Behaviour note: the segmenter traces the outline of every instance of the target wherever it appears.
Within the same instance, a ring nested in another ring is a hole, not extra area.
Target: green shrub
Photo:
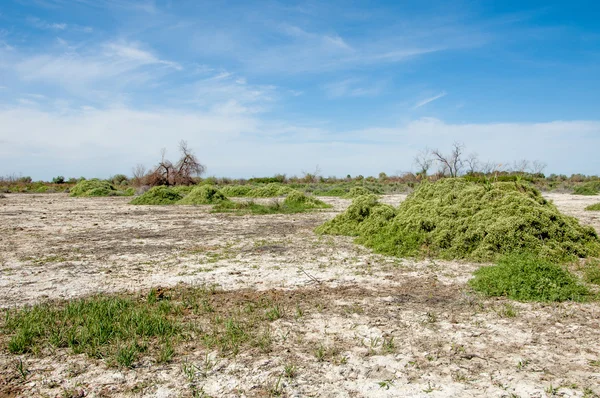
[[[186,205],[194,205],[213,204],[228,200],[221,192],[214,187],[210,185],[203,185],[195,187],[188,195],[187,194],[184,198],[177,202],[177,204]]]
[[[360,196],[372,194],[372,193],[369,189],[362,187],[352,187],[346,195],[344,195],[344,198],[356,198]]]
[[[176,186],[170,187],[171,190],[181,195],[181,196],[185,196],[189,194],[196,186],[190,185],[180,185]]]
[[[342,187],[338,186],[336,186],[329,189],[321,189],[313,191],[313,194],[317,196],[327,196],[338,197],[342,197],[348,194],[348,191]]]
[[[36,193],[46,193],[48,191],[48,187],[46,186],[41,186],[36,189]]]
[[[597,195],[600,191],[600,182],[590,182],[577,186],[574,190],[573,194],[578,195]]]
[[[578,283],[577,279],[562,267],[532,254],[519,254],[515,253],[501,258],[497,265],[484,267],[475,271],[473,279],[469,281],[469,285],[475,290],[491,297],[506,297],[520,301],[558,302],[563,301],[585,301],[590,293],[586,287]]]
[[[374,196],[358,197],[345,213],[339,215],[318,228],[316,232],[357,236],[357,243],[362,243],[379,253],[402,256],[413,256],[424,255],[445,258],[485,261],[497,259],[500,255],[517,251],[525,251],[558,261],[579,257],[594,256],[600,254],[600,241],[593,227],[581,226],[575,218],[561,214],[553,204],[545,200],[538,191],[527,185],[503,182],[483,184],[468,182],[461,179],[446,179],[433,183],[423,183],[396,209],[379,204]]]
[[[231,185],[229,186],[223,186],[220,190],[225,196],[230,197],[243,197],[248,196],[248,195],[253,189],[253,187],[248,185]]]
[[[600,285],[600,260],[596,259],[588,261],[584,264],[583,269],[583,273],[584,281],[591,284]]]
[[[126,185],[129,180],[127,176],[123,174],[117,174],[110,178],[110,179],[115,186],[120,185]]]
[[[590,211],[600,211],[600,203],[595,203],[597,204],[590,205],[585,208],[585,210]]]
[[[324,208],[331,207],[324,202],[318,199],[313,196],[309,196],[302,192],[295,190],[291,190],[283,202],[283,206],[290,208],[301,208],[305,209],[316,208]]]
[[[248,197],[261,198],[283,196],[290,192],[292,189],[291,187],[277,183],[271,183],[254,189],[247,194]]]
[[[170,205],[176,203],[184,197],[172,189],[168,187],[164,186],[156,186],[131,201],[130,204],[137,205]]]
[[[4,330],[12,334],[7,346],[11,353],[19,354],[37,351],[40,347],[50,346],[61,348],[68,348],[74,353],[84,353],[93,358],[113,357],[115,361],[125,366],[130,366],[140,353],[144,351],[144,341],[154,338],[168,338],[181,334],[181,325],[174,319],[174,307],[167,302],[154,303],[138,301],[132,298],[104,297],[98,296],[69,302],[61,306],[50,304],[42,304],[6,313]],[[122,357],[121,344],[133,347],[126,362]]]
[[[74,197],[103,196],[116,196],[118,193],[114,187],[110,182],[102,180],[96,179],[91,179],[89,180],[83,180],[76,184],[70,191],[70,196]]]
[[[52,183],[57,184],[61,184],[65,183],[65,177],[63,176],[57,176],[52,179]]]

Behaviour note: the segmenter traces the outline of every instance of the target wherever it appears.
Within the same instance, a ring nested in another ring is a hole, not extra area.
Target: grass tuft
[[[109,196],[117,196],[118,192],[110,182],[102,180],[96,179],[90,179],[81,181],[74,186],[70,191],[70,196],[74,197]]]
[[[590,205],[585,208],[585,210],[590,211],[600,211],[600,203],[595,203],[597,204]]]
[[[588,289],[579,283],[575,277],[562,267],[529,253],[525,254],[514,253],[503,257],[499,260],[497,265],[483,267],[475,271],[473,279],[469,281],[469,285],[475,290],[491,297],[505,297],[520,301],[556,302],[567,301],[585,301],[590,294]]]
[[[598,195],[600,192],[600,182],[594,181],[590,182],[588,182],[578,186],[575,188],[573,194],[578,195],[585,195],[589,196],[594,195]]]

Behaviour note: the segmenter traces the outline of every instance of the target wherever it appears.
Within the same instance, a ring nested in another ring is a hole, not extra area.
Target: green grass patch
[[[213,208],[213,212],[218,213],[230,212],[230,213],[263,215],[268,214],[290,214],[306,212],[316,209],[321,209],[330,208],[331,206],[313,197],[298,191],[293,191],[282,201],[274,201],[268,204],[258,204],[253,201],[245,202],[238,202],[226,201],[216,204]]]
[[[585,208],[585,210],[590,211],[600,211],[600,203],[595,203],[597,204],[590,205]]]
[[[169,205],[174,204],[182,199],[182,195],[177,192],[171,188],[164,186],[157,186],[152,188],[143,194],[133,199],[129,204],[138,205]]]
[[[520,301],[558,302],[565,301],[586,301],[590,294],[589,290],[564,268],[549,261],[538,257],[533,254],[513,254],[502,257],[496,265],[479,268],[474,274],[474,278],[468,284],[475,290],[487,296],[494,297],[505,297]]]
[[[198,186],[193,189],[182,199],[177,202],[177,204],[184,205],[199,205],[214,204],[219,203],[225,201],[229,201],[227,197],[212,185],[201,185],[203,186]]]
[[[97,197],[115,196],[119,195],[119,191],[117,191],[113,185],[109,182],[104,180],[94,179],[88,180],[83,180],[77,183],[70,191],[70,196],[75,197],[92,197],[99,196]]]
[[[302,293],[297,297],[288,297],[277,292],[228,292],[212,288],[182,287],[166,290],[151,290],[144,298],[138,294],[118,295],[99,295],[80,299],[42,304],[18,309],[6,309],[0,320],[0,330],[3,342],[10,353],[19,355],[31,353],[41,356],[54,355],[56,349],[62,349],[71,354],[85,354],[90,357],[102,359],[112,366],[134,367],[144,358],[153,358],[155,362],[167,362],[183,352],[179,347],[190,342],[210,350],[217,350],[224,355],[234,355],[245,349],[270,352],[273,338],[271,334],[270,323],[291,314],[298,302],[306,303],[314,296]]]
[[[271,183],[269,184],[255,188],[247,193],[247,197],[259,198],[274,197],[282,196],[287,194],[294,189],[289,186],[277,183]]]
[[[518,182],[502,182],[482,184],[458,179],[446,179],[433,183],[422,183],[397,209],[380,203],[375,196],[359,196],[346,211],[316,229],[317,233],[357,236],[357,243],[363,244],[379,253],[407,257],[426,256],[453,259],[467,259],[477,261],[493,261],[503,254],[525,251],[557,262],[581,257],[596,256],[600,254],[600,241],[593,227],[581,226],[575,218],[561,214],[553,204],[544,199],[536,189]]]
[[[590,283],[596,285],[600,285],[600,260],[596,259],[587,260],[583,266],[583,278],[585,282]]]
[[[598,195],[600,192],[600,182],[594,181],[590,182],[588,182],[578,186],[575,188],[573,194],[578,195]]]

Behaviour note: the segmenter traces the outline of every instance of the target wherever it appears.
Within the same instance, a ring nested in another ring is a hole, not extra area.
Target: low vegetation
[[[554,261],[563,261],[579,257],[597,256],[600,252],[600,240],[592,227],[581,226],[575,218],[563,215],[534,188],[518,182],[476,183],[457,178],[421,184],[397,209],[378,203],[375,196],[363,196],[356,199],[347,211],[317,228],[317,233],[357,236],[357,242],[363,244],[379,253],[400,256],[427,256],[451,259],[468,259],[476,261],[488,261],[497,259],[501,255],[517,251],[526,251]]]
[[[366,188],[362,187],[358,186],[360,187],[354,187],[350,189],[348,193],[344,195],[344,198],[349,198],[351,199],[356,198],[360,196],[372,194],[373,192]]]
[[[105,359],[110,366],[134,367],[143,357],[153,358],[157,362],[169,362],[178,352],[178,345],[185,341],[193,341],[210,350],[216,349],[224,355],[236,355],[243,348],[267,351],[271,349],[270,323],[286,315],[286,306],[276,300],[277,295],[266,293],[240,296],[210,288],[196,287],[167,290],[153,289],[143,298],[132,295],[101,295],[68,301],[40,304],[30,307],[6,310],[0,330],[7,338],[7,349],[14,354],[33,353],[40,355],[52,355],[54,349],[65,349],[74,354],[84,353],[93,358]]]
[[[578,195],[598,195],[600,192],[600,182],[598,181],[591,181],[578,186],[574,189],[573,194]]]
[[[229,200],[226,196],[213,186],[209,185],[195,186],[185,197],[177,202],[177,204],[184,205],[201,205],[214,204]]]
[[[559,265],[530,253],[524,254],[515,253],[500,258],[497,265],[482,267],[474,273],[475,277],[468,284],[475,290],[491,297],[506,297],[514,300],[523,301],[557,302],[564,301],[584,301],[589,298],[590,292],[586,287],[578,282],[577,278]]]
[[[138,205],[169,205],[174,204],[184,198],[183,196],[173,189],[165,186],[157,186],[152,188],[143,194],[133,199],[129,204]]]
[[[287,197],[282,201],[275,200],[268,204],[260,204],[253,201],[245,202],[239,202],[223,201],[214,206],[213,211],[218,213],[229,212],[241,214],[289,214],[306,212],[316,209],[321,209],[330,208],[331,206],[323,202],[312,196],[310,196],[298,191],[291,191]]]
[[[597,204],[590,205],[585,208],[585,210],[590,211],[600,211],[600,203],[595,203]]]
[[[91,179],[89,180],[83,180],[77,183],[70,191],[70,196],[77,197],[91,197],[96,196],[100,197],[113,196],[132,196],[135,191],[131,188],[124,190],[117,190],[110,181],[95,179]]]

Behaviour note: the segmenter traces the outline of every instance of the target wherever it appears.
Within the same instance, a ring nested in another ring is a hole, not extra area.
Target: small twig
[[[299,268],[306,276],[314,282],[318,284],[322,283],[315,277],[307,273],[303,268]]]

